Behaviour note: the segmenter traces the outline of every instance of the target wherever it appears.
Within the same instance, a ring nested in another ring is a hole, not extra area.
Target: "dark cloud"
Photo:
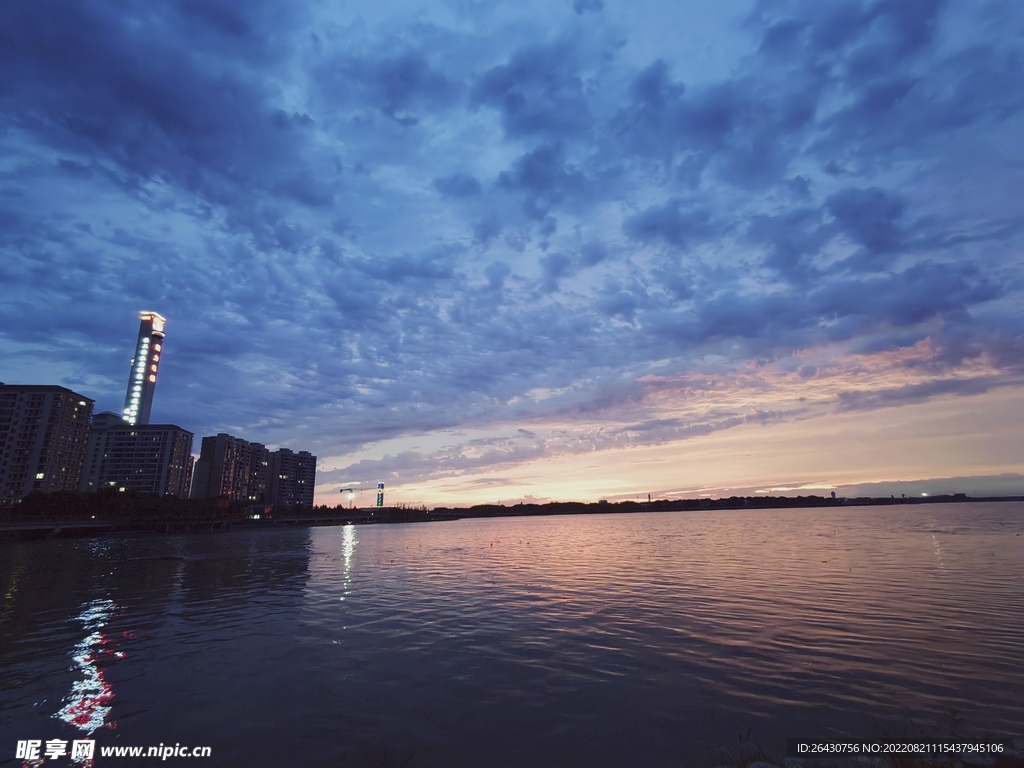
[[[581,190],[584,184],[584,177],[574,166],[566,161],[562,147],[558,145],[544,145],[521,156],[514,162],[511,170],[502,172],[498,177],[497,183],[499,188],[510,190],[520,190],[552,202],[560,201],[565,194]]]
[[[586,133],[592,125],[589,104],[579,72],[576,48],[568,41],[531,46],[516,52],[507,63],[490,68],[472,87],[471,97],[474,104],[499,110],[506,133],[511,137],[530,136],[557,138],[575,137]]]
[[[813,258],[819,255],[823,247],[831,238],[832,234],[822,223],[821,210],[809,208],[796,208],[777,215],[756,215],[752,217],[746,234],[752,242],[765,244],[768,248],[765,264],[779,271],[795,282],[802,282],[813,277],[817,272],[811,263]]]
[[[373,106],[402,126],[414,126],[420,121],[414,113],[418,110],[432,111],[436,108],[453,104],[462,90],[461,84],[451,80],[441,71],[433,67],[421,51],[406,51],[396,56],[379,58],[358,58],[342,55],[321,66],[318,72],[318,81],[327,105],[352,107]]]
[[[634,280],[625,285],[619,284],[609,280],[600,292],[594,306],[598,312],[609,317],[617,318],[630,323],[634,322],[637,309],[649,303],[649,297],[645,287],[638,281]]]
[[[604,6],[603,0],[573,0],[573,8],[577,14],[583,14],[589,12],[598,12],[602,10]]]
[[[704,208],[696,205],[685,206],[681,200],[671,200],[660,206],[654,206],[627,219],[623,226],[624,233],[632,239],[647,242],[662,240],[672,245],[684,247],[693,241],[706,239],[716,233],[711,221],[710,213]]]
[[[511,269],[507,263],[500,261],[496,261],[489,264],[485,270],[485,275],[488,280],[490,288],[494,290],[500,290],[504,285],[504,281],[511,273]]]
[[[443,249],[425,253],[400,255],[381,258],[369,258],[357,263],[357,268],[369,275],[390,282],[396,282],[412,280],[438,280],[449,279],[454,276],[454,268],[457,258],[457,251],[450,249]]]
[[[476,242],[485,244],[500,234],[502,230],[497,214],[490,212],[474,223],[473,228],[474,238]]]
[[[987,391],[994,386],[998,386],[999,382],[987,377],[967,379],[941,379],[924,383],[864,392],[840,392],[838,396],[839,404],[838,410],[843,411],[870,410],[923,402],[934,397],[944,395],[976,395]]]
[[[856,242],[876,254],[888,254],[903,247],[904,235],[898,223],[904,211],[904,201],[882,189],[873,187],[866,189],[848,188],[829,197],[826,202],[826,208],[834,216],[845,232]]]
[[[447,176],[435,178],[432,183],[433,188],[443,195],[459,198],[470,197],[481,195],[482,187],[477,179],[467,174],[459,173]]]
[[[541,257],[539,261],[542,272],[541,290],[547,294],[558,290],[558,279],[571,274],[573,264],[571,258],[561,253],[552,253]]]
[[[960,313],[967,307],[994,299],[1002,293],[1000,288],[982,275],[974,265],[953,265],[942,263],[922,262],[900,272],[852,280],[840,281],[817,288],[810,295],[816,315],[839,317],[862,314],[874,323],[886,323],[896,326],[906,326],[923,322],[943,314]]]
[[[286,166],[297,159],[293,142],[283,138],[279,109],[265,83],[242,67],[222,68],[203,63],[203,57],[238,56],[240,61],[255,66],[273,65],[283,52],[252,31],[252,25],[226,5],[214,4],[200,12],[190,3],[157,5],[144,14],[122,13],[119,7],[68,3],[42,3],[29,5],[5,5],[0,12],[0,68],[3,72],[0,105],[8,121],[68,152],[86,155],[96,153],[134,176],[167,178],[187,189],[223,201],[242,185],[269,188],[294,174]],[[269,4],[255,4],[246,8],[246,16],[262,20],[271,17],[285,29],[297,19]],[[181,44],[186,31],[195,32],[191,49]]]

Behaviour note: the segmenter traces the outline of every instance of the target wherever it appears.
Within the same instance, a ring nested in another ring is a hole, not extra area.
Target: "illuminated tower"
[[[153,312],[140,312],[141,323],[124,404],[123,417],[130,425],[148,425],[164,336],[165,317]]]

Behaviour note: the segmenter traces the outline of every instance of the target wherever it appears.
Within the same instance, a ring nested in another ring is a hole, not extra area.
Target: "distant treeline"
[[[905,498],[827,498],[819,496],[776,497],[772,496],[732,497],[716,499],[665,499],[648,502],[632,501],[584,503],[580,502],[553,502],[544,504],[478,505],[466,508],[437,507],[432,510],[397,507],[347,509],[340,505],[336,507],[269,506],[220,498],[200,500],[103,490],[95,493],[56,492],[50,493],[34,492],[14,505],[0,508],[0,524],[39,521],[88,521],[92,520],[131,521],[177,520],[242,522],[259,525],[283,522],[304,524],[422,522],[471,518],[584,514],[614,514],[663,511],[832,507],[1012,500],[1021,501],[1024,497],[974,498],[961,494]]]
[[[42,520],[65,520],[69,521],[90,520],[158,519],[227,520],[244,518],[249,502],[239,502],[226,499],[188,499],[171,496],[159,496],[128,491],[103,490],[94,493],[60,492],[47,493],[33,492],[16,504],[0,508],[0,523],[7,522],[13,523]],[[281,507],[272,509],[281,514],[310,514],[308,509]]]
[[[544,504],[518,504],[513,506],[491,505],[478,505],[467,508],[449,509],[441,506],[432,512],[461,517],[485,517],[639,512],[648,511],[678,511],[708,509],[752,509],[861,506],[982,501],[1024,500],[1024,497],[974,498],[959,494],[901,498],[889,497],[828,498],[814,495],[791,497],[760,496],[711,499],[699,499],[657,500],[649,502],[632,501],[584,503],[580,502],[555,502]]]

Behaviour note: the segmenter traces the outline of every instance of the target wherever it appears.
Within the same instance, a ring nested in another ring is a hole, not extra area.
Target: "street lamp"
[[[353,501],[355,497],[355,493],[354,489],[350,488],[339,489],[341,493],[347,493],[350,504],[350,510],[353,505]]]

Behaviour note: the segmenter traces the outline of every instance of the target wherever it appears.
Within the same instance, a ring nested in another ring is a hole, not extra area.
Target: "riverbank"
[[[225,499],[191,500],[126,493],[70,494],[33,494],[19,504],[0,511],[0,539],[22,539],[135,534],[210,533],[241,529],[438,522],[480,518],[567,515],[619,514],[710,510],[820,508],[1012,501],[1024,503],[1024,497],[973,498],[962,494],[909,498],[826,498],[818,496],[778,497],[732,497],[721,499],[668,499],[645,502],[553,502],[545,504],[479,505],[463,508],[436,507],[432,509],[401,507],[346,508],[321,506],[312,509],[245,504]]]

